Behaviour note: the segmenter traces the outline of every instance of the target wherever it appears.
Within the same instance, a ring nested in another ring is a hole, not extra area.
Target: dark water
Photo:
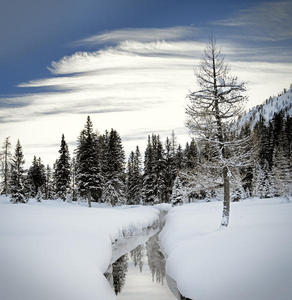
[[[165,269],[165,259],[159,248],[158,233],[150,238],[145,244],[140,245],[129,253],[120,257],[117,261],[112,264],[112,273],[108,278],[116,294],[118,300],[164,300],[172,300],[176,299],[168,288],[165,278],[166,274]]]

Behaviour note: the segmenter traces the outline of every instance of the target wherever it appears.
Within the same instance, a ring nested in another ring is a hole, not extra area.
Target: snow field
[[[149,207],[89,208],[59,201],[45,201],[38,203],[33,201],[26,204],[10,204],[8,200],[1,197],[0,202],[0,299],[7,300],[81,300],[107,300],[116,299],[113,291],[103,275],[106,271],[111,261],[112,253],[112,243],[124,237],[125,233],[129,235],[141,234],[143,230],[159,220],[159,210]]]
[[[219,229],[222,209],[222,202],[217,202],[189,204],[171,209],[167,215],[166,224],[160,235],[162,246],[167,256],[167,274],[176,281],[179,291],[186,297],[198,300],[247,300],[292,300],[292,203],[288,203],[283,199],[273,199],[253,199],[231,204],[231,221],[228,229]]]

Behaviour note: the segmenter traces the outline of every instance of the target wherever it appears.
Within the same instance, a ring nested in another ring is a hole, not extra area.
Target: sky
[[[185,126],[186,95],[197,88],[194,74],[209,38],[214,36],[231,69],[231,73],[247,83],[248,109],[261,103],[270,96],[276,95],[292,84],[292,1],[240,1],[224,0],[220,1],[170,0],[87,0],[81,1],[67,0],[9,0],[1,2],[0,19],[0,35],[1,39],[0,56],[0,144],[9,135],[13,145],[20,139],[27,164],[31,162],[34,155],[40,156],[45,164],[51,164],[57,159],[62,132],[73,154],[77,138],[85,123],[87,115],[91,116],[95,129],[102,133],[107,129],[115,128],[120,134],[127,154],[138,145],[145,150],[148,134],[159,133],[163,141],[174,130],[179,143],[183,144],[191,138]]]

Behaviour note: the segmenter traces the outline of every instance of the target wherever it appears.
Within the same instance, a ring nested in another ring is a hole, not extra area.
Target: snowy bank
[[[160,235],[162,246],[167,256],[167,274],[176,281],[179,291],[186,297],[198,300],[244,300],[248,299],[255,300],[287,300],[292,298],[292,203],[287,203],[284,199],[253,199],[231,204],[231,219],[230,226],[226,229],[219,229],[221,215],[222,203],[216,202],[191,204],[173,208],[169,212],[166,219],[166,224]]]
[[[94,207],[90,208],[56,201],[45,201],[41,203],[34,202],[26,204],[10,204],[8,200],[0,198],[0,299],[11,300],[81,300],[108,300],[116,298],[104,275],[111,261],[113,244],[127,235],[141,235],[145,230],[158,222],[159,218],[159,212],[156,208],[144,207],[98,208]]]

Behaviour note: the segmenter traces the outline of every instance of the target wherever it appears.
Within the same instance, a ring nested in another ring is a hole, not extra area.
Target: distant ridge
[[[242,116],[239,120],[239,128],[243,128],[246,124],[250,124],[250,128],[253,129],[258,121],[263,118],[266,124],[272,119],[273,119],[274,115],[282,111],[283,111],[286,116],[288,115],[292,117],[292,83],[288,90],[284,89],[282,93],[277,96],[271,97],[265,101],[265,103],[258,105],[254,107],[248,112]]]

